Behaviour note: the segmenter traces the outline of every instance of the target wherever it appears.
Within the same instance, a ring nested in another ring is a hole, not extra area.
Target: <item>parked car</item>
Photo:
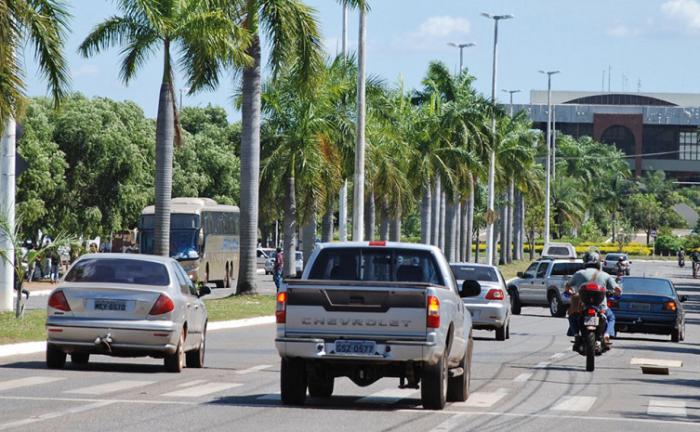
[[[684,340],[685,334],[685,313],[682,303],[687,300],[687,296],[678,294],[673,283],[669,279],[636,277],[623,277],[622,282],[622,297],[609,299],[608,304],[615,314],[616,318],[616,331],[621,332],[658,334],[671,336],[672,341],[677,342]]]
[[[423,406],[428,409],[442,409],[447,401],[464,401],[468,398],[473,343],[471,318],[460,297],[478,295],[479,291],[465,284],[461,290],[457,285],[445,257],[437,247],[427,245],[373,241],[372,242],[320,243],[312,255],[301,279],[285,280],[278,293],[276,310],[277,330],[276,346],[281,358],[281,399],[284,404],[304,404],[308,392],[313,397],[327,398],[333,394],[335,377],[347,377],[359,386],[365,387],[384,377],[397,377],[409,388],[420,388]]]
[[[615,275],[617,275],[617,265],[620,258],[623,258],[624,275],[629,276],[630,274],[630,265],[632,264],[627,254],[621,253],[608,253],[605,257],[603,265],[603,270],[608,273]]]
[[[64,278],[48,299],[46,363],[49,368],[63,368],[69,353],[74,364],[86,364],[91,354],[118,356],[149,356],[163,359],[167,371],[180,372],[186,363],[187,367],[202,368],[204,363],[207,321],[207,310],[200,298],[211,291],[206,285],[197,289],[178,262],[170,258],[148,255],[103,253],[84,255],[73,264]]]
[[[265,264],[267,260],[272,253],[276,253],[274,248],[257,248],[257,253],[256,251],[257,259],[257,267],[260,268],[265,268]]]
[[[295,251],[295,265],[296,269],[297,277],[301,276],[304,268],[303,251]],[[270,255],[265,262],[265,274],[269,275],[273,273],[274,266],[276,255],[276,251],[273,250]]]
[[[504,279],[499,270],[494,266],[470,263],[451,263],[450,265],[458,286],[462,286],[466,281],[477,282],[481,295],[462,299],[471,315],[474,329],[495,330],[496,340],[503,341],[509,338],[510,334],[511,301]]]
[[[532,263],[525,272],[519,272],[516,279],[510,280],[508,284],[508,292],[511,297],[512,313],[519,315],[523,306],[538,306],[549,307],[551,315],[557,317],[564,317],[566,313],[570,299],[564,295],[566,284],[573,274],[585,267],[581,259],[542,259]]]

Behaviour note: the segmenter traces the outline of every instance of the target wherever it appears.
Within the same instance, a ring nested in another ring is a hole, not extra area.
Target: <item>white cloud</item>
[[[434,50],[442,46],[445,50],[447,42],[469,42],[459,38],[470,33],[470,23],[466,18],[447,16],[433,16],[424,20],[415,31],[398,35],[394,39],[392,45],[395,49],[414,51]]]
[[[662,12],[669,17],[683,23],[690,31],[700,31],[700,3],[696,0],[667,0],[661,7]]]
[[[73,72],[73,77],[87,77],[94,76],[98,75],[100,71],[98,66],[91,64],[83,64]]]

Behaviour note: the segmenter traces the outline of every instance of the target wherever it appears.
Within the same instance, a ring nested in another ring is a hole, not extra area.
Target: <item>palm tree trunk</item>
[[[296,270],[295,257],[297,232],[296,211],[295,178],[291,175],[286,178],[284,213],[284,245],[283,249],[284,255],[284,276],[296,276]]]
[[[348,183],[347,179],[345,179],[339,193],[339,213],[338,217],[339,239],[341,241],[347,241],[347,205]]]
[[[461,234],[462,229],[461,224],[461,202],[458,198],[454,204],[455,208],[453,217],[455,229],[454,244],[455,253],[454,260],[462,262]]]
[[[396,214],[392,217],[390,227],[390,234],[389,241],[400,242],[401,240],[401,210],[400,208],[396,210]]]
[[[522,256],[521,229],[522,227],[520,222],[522,206],[521,204],[522,200],[522,195],[520,191],[516,190],[514,192],[514,215],[513,220],[513,256],[514,260],[522,260]]]
[[[358,66],[357,119],[357,128],[355,156],[354,194],[353,207],[353,241],[362,241],[364,222],[363,218],[365,193],[364,194],[365,178],[365,117],[366,113],[365,98],[365,90],[366,85],[365,78],[365,49],[366,31],[365,20],[366,12],[364,7],[359,7],[359,14]],[[373,231],[372,225],[369,232]]]
[[[471,237],[470,232],[471,228],[468,224],[468,199],[462,202],[461,208],[461,212],[460,216],[461,224],[460,247],[461,251],[460,262],[468,262],[471,258],[471,244],[466,240]]]
[[[470,194],[469,199],[467,203],[467,222],[466,253],[466,257],[465,261],[470,262],[472,257],[473,231],[474,233],[474,213],[475,197],[476,185],[475,180],[470,173],[469,180],[469,190]],[[478,260],[478,247],[477,249],[477,262]]]
[[[454,203],[450,202],[446,205],[445,224],[445,240],[444,251],[448,261],[451,262],[456,262],[456,250],[455,246],[456,232],[456,224],[455,211],[457,207]]]
[[[241,137],[240,160],[241,171],[240,176],[240,257],[239,272],[237,284],[237,294],[244,294],[256,292],[256,253],[258,221],[259,189],[261,106],[261,53],[259,37],[256,33],[247,51],[253,60],[252,66],[243,70],[242,79],[242,91],[241,120],[242,126]],[[291,258],[285,255],[285,259]]]
[[[521,192],[520,197],[520,218],[519,222],[520,226],[520,236],[519,245],[520,259],[524,259],[524,251],[526,228],[525,224],[526,212],[526,200],[525,196]]]
[[[374,239],[374,235],[376,220],[376,212],[375,205],[374,192],[372,188],[369,188],[368,194],[366,198],[365,207],[364,219],[365,225],[365,234],[364,232],[365,240],[369,241]]]
[[[316,216],[316,206],[315,203],[309,208],[306,220],[307,221],[302,230],[302,237],[303,255],[306,259],[303,261],[306,262],[311,255],[315,247],[317,223]],[[295,267],[296,269],[296,262]]]
[[[0,249],[7,254],[5,258],[0,257],[0,311],[12,311],[12,304],[13,288],[15,281],[15,263],[16,255],[14,234],[16,227],[15,199],[16,195],[16,169],[15,165],[16,147],[16,124],[14,118],[10,116],[3,126],[2,136],[0,143],[0,222],[3,227],[0,231],[6,231],[0,237]],[[21,301],[21,291],[17,291],[17,300]],[[17,317],[19,309],[15,308]],[[30,262],[29,269],[33,268]],[[31,279],[33,273],[29,273]]]
[[[324,214],[322,221],[322,227],[321,242],[331,242],[333,239],[333,230],[334,226],[333,219],[333,200],[329,198],[328,200],[326,212]]]
[[[431,210],[431,227],[432,231],[431,236],[431,244],[435,246],[439,246],[439,238],[440,206],[441,190],[440,179],[436,178],[433,186]]]
[[[390,225],[390,220],[389,213],[388,204],[386,196],[383,196],[381,202],[380,215],[380,219],[379,238],[383,241],[387,241],[389,237]]]
[[[421,204],[421,243],[426,244],[431,244],[431,200],[432,202],[431,193],[431,187],[428,185],[423,185],[423,194]]]
[[[475,242],[475,255],[474,262],[478,263],[479,261],[480,247],[480,234],[478,230],[475,230],[476,241]]]
[[[154,241],[154,254],[164,256],[170,256],[170,221],[172,190],[172,171],[173,149],[175,130],[174,115],[172,95],[170,91],[172,72],[170,62],[169,41],[165,40],[164,45],[164,68],[159,98],[158,111],[156,123],[156,159],[155,192]]]
[[[514,216],[514,181],[511,179],[509,186],[508,194],[508,198],[506,206],[507,214],[506,237],[506,262],[509,264],[513,262],[513,238]]]
[[[446,216],[447,206],[446,193],[443,191],[440,198],[440,231],[439,236],[440,247],[443,251],[445,250],[446,228]]]

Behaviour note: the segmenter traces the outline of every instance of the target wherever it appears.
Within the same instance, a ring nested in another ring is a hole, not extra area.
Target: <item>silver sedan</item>
[[[470,281],[479,285],[481,289],[481,295],[462,299],[464,304],[471,313],[474,329],[495,330],[497,340],[502,341],[510,337],[510,317],[511,313],[510,298],[503,277],[498,269],[494,266],[471,263],[451,263],[450,265],[459,287],[466,281]]]
[[[198,290],[177,261],[169,258],[146,255],[102,254],[83,255],[72,265],[65,277],[51,294],[48,301],[46,362],[49,368],[61,368],[65,365],[67,353],[71,355],[71,362],[78,364],[86,364],[91,354],[131,357],[148,356],[163,358],[166,370],[179,373],[184,366],[199,368],[203,367],[206,341],[207,311],[200,297],[211,292],[206,285]]]

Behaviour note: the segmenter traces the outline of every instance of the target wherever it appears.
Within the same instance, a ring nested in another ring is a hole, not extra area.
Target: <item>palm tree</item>
[[[244,49],[249,39],[244,31],[228,18],[224,12],[205,1],[193,0],[149,2],[135,0],[122,0],[117,3],[122,16],[114,16],[97,25],[81,44],[78,51],[87,58],[114,46],[123,46],[120,76],[124,83],[128,84],[151,56],[161,47],[163,54],[163,67],[156,124],[155,225],[154,252],[158,255],[169,256],[170,214],[170,205],[172,189],[172,172],[173,144],[180,141],[173,76],[174,62],[178,62],[186,77],[190,93],[206,88],[213,89],[218,85],[217,70],[223,60],[240,65],[249,63]],[[177,46],[180,58],[175,59],[171,52]]]

